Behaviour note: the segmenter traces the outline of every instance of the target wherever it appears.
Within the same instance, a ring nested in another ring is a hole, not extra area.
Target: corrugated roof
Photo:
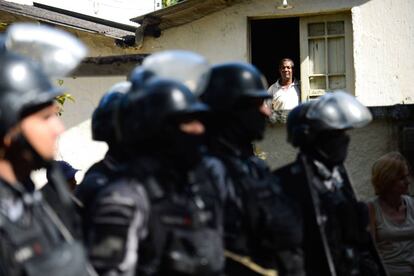
[[[85,18],[80,18],[43,8],[9,2],[2,0],[0,0],[0,11],[6,12],[12,14],[26,17],[32,19],[53,24],[76,29],[88,32],[99,34],[118,39],[123,39],[126,37],[130,37],[135,35],[133,31],[114,27],[116,25],[97,23]],[[3,22],[6,23],[13,23],[11,22]]]
[[[162,30],[188,23],[203,17],[214,12],[221,10],[238,2],[242,2],[244,0],[186,0],[172,6],[165,8],[140,16],[131,19],[131,21],[141,24],[136,33],[143,33],[144,36],[150,35],[156,37],[160,35]]]

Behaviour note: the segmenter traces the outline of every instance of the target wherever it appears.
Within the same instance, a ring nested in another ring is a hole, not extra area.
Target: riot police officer
[[[116,123],[114,127],[118,144],[127,155],[115,168],[106,167],[105,177],[100,177],[101,187],[91,201],[91,210],[84,221],[90,221],[86,231],[86,240],[92,262],[99,272],[104,275],[220,275],[223,267],[223,257],[221,235],[220,201],[217,195],[215,176],[212,171],[216,166],[213,161],[205,159],[199,149],[204,126],[199,120],[207,112],[207,107],[196,100],[187,87],[176,81],[154,77],[149,79],[138,77],[133,74],[130,78],[131,88],[116,105],[113,115]],[[138,85],[133,84],[138,79],[142,83]],[[80,185],[91,186],[88,181]]]
[[[265,88],[263,77],[255,67],[246,63],[225,63],[213,66],[211,72],[210,79],[205,91],[201,96],[202,101],[209,105],[212,110],[213,115],[208,126],[209,150],[225,164],[229,180],[226,187],[228,191],[226,200],[225,217],[225,245],[227,252],[226,275],[261,275],[277,268],[280,275],[302,275],[301,252],[299,247],[301,239],[301,233],[296,230],[300,223],[300,219],[295,212],[294,206],[286,196],[265,163],[254,155],[252,143],[263,138],[266,124],[266,120],[270,113],[263,101],[270,97]],[[248,256],[253,262],[248,263],[244,262]]]
[[[344,92],[327,93],[316,101],[302,104],[292,110],[288,116],[287,122],[288,142],[299,149],[297,160],[291,164],[277,170],[274,173],[292,197],[301,205],[304,221],[303,225],[305,265],[307,275],[385,275],[383,268],[367,231],[368,221],[365,206],[357,201],[344,165],[350,139],[346,130],[365,126],[373,119],[369,111],[352,96]]]
[[[69,276],[80,275],[91,275],[88,266],[82,245],[73,238],[71,224],[59,217],[42,198],[40,192],[36,191],[33,183],[30,179],[30,174],[34,169],[49,167],[53,159],[56,139],[63,131],[63,126],[57,115],[57,107],[53,99],[63,91],[52,85],[40,64],[26,57],[14,53],[2,45],[0,51],[0,166],[0,275],[15,276],[65,275]],[[66,186],[61,175],[57,170],[52,168],[52,176],[62,203],[61,207],[69,219],[73,215],[70,200]]]
[[[111,177],[122,171],[123,163],[127,162],[128,158],[127,152],[117,140],[114,124],[115,118],[114,112],[117,105],[122,97],[131,87],[131,82],[125,81],[114,85],[104,94],[92,115],[91,124],[92,139],[98,141],[106,142],[108,146],[108,150],[104,158],[91,166],[86,173],[81,184],[76,187],[75,194],[81,203],[82,207],[78,209],[82,222],[82,230],[87,246],[89,238],[88,230],[91,226],[90,214],[93,210],[94,199],[96,195],[105,185],[109,181]],[[94,264],[95,267],[99,267],[99,265]]]

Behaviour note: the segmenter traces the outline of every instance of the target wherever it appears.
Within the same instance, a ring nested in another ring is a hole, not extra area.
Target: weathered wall
[[[248,18],[273,18],[315,15],[323,13],[332,13],[344,11],[351,12],[353,29],[353,47],[355,79],[355,94],[363,103],[370,106],[389,105],[400,103],[414,103],[414,90],[411,84],[410,78],[414,73],[414,10],[414,1],[410,0],[339,0],[335,1],[325,0],[288,0],[293,9],[280,10],[276,8],[281,1],[267,0],[259,1],[247,0],[241,3],[222,10],[190,23],[163,31],[162,37],[156,38],[146,37],[143,48],[128,48],[124,49],[116,46],[114,39],[69,29],[88,45],[90,52],[90,56],[98,56],[146,53],[169,49],[186,49],[195,51],[207,56],[212,63],[233,60],[250,61]]]
[[[288,0],[294,8],[287,10],[279,10],[275,7],[282,1],[264,0],[266,1],[246,1],[213,14],[191,23],[166,30],[160,38],[146,38],[142,52],[151,52],[169,49],[189,49],[206,55],[212,63],[233,60],[250,61],[248,18],[276,18],[281,17],[315,15],[323,13],[333,13],[343,11],[351,11],[352,17],[354,46],[353,44],[355,79],[355,94],[363,103],[370,106],[389,105],[400,103],[414,103],[414,90],[409,79],[414,73],[414,8],[414,1],[410,0],[333,1],[327,0]]]
[[[72,94],[76,102],[66,101],[61,118],[65,124],[66,130],[61,136],[58,141],[56,159],[68,161],[74,168],[81,169],[76,175],[78,182],[82,180],[84,174],[89,167],[98,160],[102,159],[107,149],[106,143],[93,141],[91,135],[91,116],[93,111],[97,106],[102,95],[115,83],[126,80],[124,76],[116,76],[112,77],[101,77],[65,78],[55,81],[56,85],[66,88],[66,93]],[[36,172],[32,175],[34,181],[39,188],[46,183],[46,178],[44,169]]]
[[[126,80],[124,76],[116,76],[112,77],[93,77],[67,78],[63,79],[62,87],[67,88],[67,92],[71,94],[75,99],[74,103],[67,101],[64,106],[64,110],[61,117],[68,130],[59,138],[58,151],[58,158],[67,161],[75,167],[83,170],[76,176],[81,178],[86,169],[93,163],[102,158],[107,148],[105,143],[92,141],[91,136],[90,119],[93,111],[96,107],[102,95],[115,83]]]
[[[321,12],[350,10],[353,6],[363,4],[364,0],[356,1],[339,1],[317,0],[313,1],[301,0],[290,0],[288,1],[294,8],[286,10],[280,10],[276,8],[282,1],[266,0],[262,1],[245,1],[241,3],[212,14],[188,24],[165,30],[160,38],[146,38],[142,51],[150,52],[174,48],[187,49],[199,52],[205,55],[213,62],[219,62],[231,60],[249,60],[249,33],[248,18],[272,18],[292,16],[300,16],[312,14],[320,14]]]
[[[408,0],[401,0],[397,1],[389,0],[373,0],[352,9],[352,13],[354,33],[354,49],[356,96],[364,103],[371,106],[390,105],[400,103],[414,103],[414,89],[412,85],[412,78],[414,71],[414,1]]]

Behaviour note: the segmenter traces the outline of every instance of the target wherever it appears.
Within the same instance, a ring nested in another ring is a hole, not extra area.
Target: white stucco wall
[[[373,0],[352,9],[352,13],[354,33],[354,48],[356,96],[365,104],[373,106],[389,105],[405,103],[414,103],[414,89],[412,83],[412,77],[414,73],[414,1],[410,0],[401,0],[397,1],[389,0]]]
[[[353,32],[353,46],[355,81],[355,94],[363,103],[370,106],[391,105],[398,103],[414,103],[414,89],[409,79],[414,73],[414,0],[380,0],[342,1],[320,0],[309,1],[305,0],[291,0],[287,1],[294,7],[288,10],[280,10],[276,8],[279,2],[271,0],[264,1],[246,1],[200,19],[188,24],[165,30],[160,38],[146,38],[142,52],[151,52],[169,49],[189,49],[206,55],[212,63],[233,60],[250,61],[248,18],[277,18],[293,16],[309,16],[323,13],[350,12],[352,16]]]
[[[64,78],[61,81],[55,80],[56,85],[64,87],[67,93],[71,94],[74,98],[76,102],[67,101],[64,106],[64,110],[62,114],[61,118],[67,130],[62,134],[58,141],[56,159],[63,160],[69,162],[74,168],[81,169],[75,176],[78,181],[82,180],[84,174],[91,165],[103,157],[107,149],[107,145],[102,142],[97,142],[92,140],[91,135],[90,119],[93,111],[97,106],[102,95],[114,84],[127,79],[123,76],[115,76],[111,77],[94,77]],[[45,183],[45,172],[41,171],[32,176],[38,187]]]
[[[61,117],[67,129],[59,140],[57,158],[67,161],[75,167],[82,170],[77,177],[81,178],[86,169],[95,162],[101,159],[106,151],[107,147],[105,143],[92,141],[91,136],[90,119],[93,111],[97,106],[102,95],[115,83],[126,80],[124,76],[115,76],[113,77],[93,77],[67,78],[63,79],[63,83],[60,82],[63,87],[67,88],[67,92],[71,94],[75,99],[74,103],[68,101],[64,106],[64,110]]]

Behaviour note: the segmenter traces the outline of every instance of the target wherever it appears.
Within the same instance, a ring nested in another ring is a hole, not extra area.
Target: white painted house
[[[147,36],[141,40],[141,52],[150,52],[176,48],[192,50],[204,54],[212,63],[235,60],[250,61],[262,70],[271,84],[277,79],[277,62],[284,57],[291,57],[295,62],[296,77],[301,80],[302,102],[314,98],[329,90],[344,89],[354,95],[364,104],[371,107],[376,119],[369,127],[351,132],[352,138],[348,164],[357,192],[363,197],[371,196],[370,175],[371,164],[381,155],[392,150],[401,150],[413,161],[414,154],[413,119],[414,88],[411,81],[414,73],[414,1],[410,0],[288,0],[287,8],[282,5],[283,1],[275,0],[247,1],[211,1],[203,1],[203,9],[199,1],[186,1],[169,9],[161,10],[132,19],[137,22],[156,22],[162,32],[159,38]],[[277,167],[294,160],[296,152],[286,141],[285,125],[278,125],[270,128],[264,141],[258,144],[259,148],[264,151],[271,166]],[[219,3],[226,6],[217,11],[214,7]]]
[[[314,98],[329,90],[346,89],[374,112],[375,121],[367,127],[350,133],[352,138],[348,164],[358,194],[362,197],[370,196],[372,192],[369,182],[371,164],[381,155],[392,150],[400,150],[410,158],[414,159],[414,90],[411,79],[414,74],[414,0],[288,0],[284,7],[281,0],[185,0],[179,4],[142,15],[138,11],[135,15],[125,14],[126,18],[141,25],[134,30],[124,30],[115,24],[105,33],[98,28],[93,32],[87,32],[88,25],[75,30],[71,24],[53,21],[79,36],[91,48],[91,59],[75,77],[63,80],[63,86],[68,87],[77,100],[75,104],[67,103],[63,117],[69,128],[61,139],[59,150],[62,158],[83,169],[87,167],[92,159],[99,158],[102,153],[86,138],[89,134],[88,119],[102,94],[112,83],[124,79],[128,67],[135,61],[118,60],[103,62],[104,57],[117,55],[127,57],[134,54],[138,63],[137,56],[169,49],[183,49],[195,51],[204,55],[213,63],[237,60],[251,62],[261,69],[270,83],[276,81],[278,60],[287,56],[295,61],[296,78],[301,80],[302,102]],[[278,167],[294,159],[295,151],[286,141],[285,125],[270,126],[265,140],[258,144],[258,148],[263,151],[271,167]],[[115,39],[123,41],[128,36],[135,36],[135,43],[115,44]],[[15,20],[28,15],[18,15]]]

